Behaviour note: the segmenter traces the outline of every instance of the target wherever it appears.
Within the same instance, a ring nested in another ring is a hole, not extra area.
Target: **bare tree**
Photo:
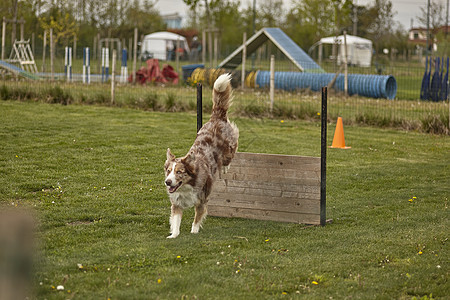
[[[431,0],[430,3],[430,10],[429,14],[430,20],[430,27],[431,29],[435,29],[445,25],[445,8],[443,3],[439,2],[436,0]],[[421,13],[421,15],[416,17],[419,23],[425,27],[427,26],[427,6],[425,5],[420,7]]]

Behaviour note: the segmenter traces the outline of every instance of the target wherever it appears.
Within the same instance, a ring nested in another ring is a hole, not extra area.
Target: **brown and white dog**
[[[227,167],[233,158],[238,146],[239,131],[235,123],[230,123],[227,117],[227,112],[231,102],[232,89],[230,84],[231,74],[223,74],[215,81],[212,94],[213,102],[212,114],[210,120],[201,129],[198,133],[193,145],[185,156],[177,159],[167,148],[167,159],[165,163],[165,183],[171,203],[170,231],[171,235],[167,238],[176,238],[179,234],[183,210],[195,206],[195,217],[192,226],[191,233],[198,233],[202,223],[207,214],[207,202],[215,181],[217,173]]]

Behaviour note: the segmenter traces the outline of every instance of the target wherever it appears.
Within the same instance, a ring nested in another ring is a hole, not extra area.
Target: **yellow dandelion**
[[[316,285],[320,284],[316,281],[312,281],[312,284]]]
[[[411,199],[407,200],[411,203],[413,202],[413,199]]]
[[[159,284],[163,281],[160,279],[158,279],[157,282]]]
[[[266,239],[265,242],[269,242],[269,239]]]
[[[181,257],[182,256],[177,256],[177,259],[180,259]]]
[[[320,112],[318,112],[317,115],[320,116]]]
[[[282,295],[287,295],[287,292],[284,291],[283,290]]]
[[[424,253],[421,251],[419,251],[418,254],[421,255]]]

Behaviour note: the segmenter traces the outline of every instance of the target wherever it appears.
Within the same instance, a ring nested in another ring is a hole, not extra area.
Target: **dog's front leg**
[[[195,214],[194,221],[192,225],[191,233],[198,233],[202,223],[207,214],[207,212],[206,205],[202,204],[198,204],[200,205],[195,206]]]
[[[180,227],[182,216],[183,211],[180,207],[173,204],[172,205],[171,209],[170,226],[170,231],[171,235],[166,238],[176,238],[180,233]]]
[[[227,173],[230,168],[230,167],[228,164],[227,166],[223,166],[222,168],[222,172],[224,175],[227,174]]]

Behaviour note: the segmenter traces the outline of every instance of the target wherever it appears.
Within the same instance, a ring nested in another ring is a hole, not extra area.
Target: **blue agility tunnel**
[[[194,70],[198,68],[204,68],[204,65],[202,64],[190,64],[192,65],[188,65],[182,66],[182,70],[183,78],[185,81],[189,78]]]
[[[397,91],[397,84],[395,78],[391,75],[374,75],[348,74],[348,91],[349,95],[358,95],[373,98],[381,98],[394,99]],[[327,86],[329,82],[331,82],[335,75],[334,73],[313,73],[291,72],[275,72],[275,88],[290,91],[309,88],[314,91],[320,91],[323,86]],[[270,71],[258,71],[256,76],[255,87],[264,88],[269,88],[270,82]],[[339,74],[337,78],[334,87],[340,91],[344,91],[344,86],[345,78],[343,74]]]

